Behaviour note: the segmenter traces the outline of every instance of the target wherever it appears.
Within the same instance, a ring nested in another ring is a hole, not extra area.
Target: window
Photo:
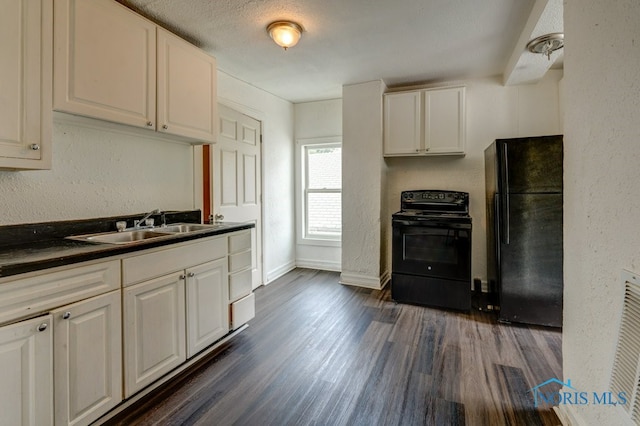
[[[301,162],[302,212],[302,240],[340,241],[342,220],[341,213],[341,143],[321,143],[317,142],[301,145]]]

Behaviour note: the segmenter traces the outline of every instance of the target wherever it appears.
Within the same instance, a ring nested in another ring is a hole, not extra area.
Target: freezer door
[[[561,327],[562,323],[563,273],[562,267],[563,257],[562,228],[562,194],[517,194],[509,196],[509,241],[500,241],[500,271],[499,275],[500,319],[505,321]]]
[[[547,193],[562,192],[563,178],[563,149],[562,136],[546,136],[542,137],[536,137],[498,140],[496,148],[499,167],[499,193]]]

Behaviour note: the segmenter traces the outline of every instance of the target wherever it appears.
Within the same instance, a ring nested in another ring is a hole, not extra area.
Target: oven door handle
[[[449,229],[471,229],[471,224],[465,223],[449,223],[429,221],[411,220],[406,220],[394,219],[392,222],[393,225],[410,226],[415,226],[432,228]]]

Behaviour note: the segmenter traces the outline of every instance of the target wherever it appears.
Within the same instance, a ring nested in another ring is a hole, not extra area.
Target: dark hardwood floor
[[[393,303],[388,287],[382,292],[339,285],[337,273],[298,269],[256,291],[257,312],[248,329],[223,346],[221,351],[190,375],[174,381],[110,422],[117,425],[489,425],[556,425],[560,423],[550,407],[535,408],[531,388],[553,377],[561,378],[561,334],[558,330],[497,324],[493,315],[475,311],[468,314]]]

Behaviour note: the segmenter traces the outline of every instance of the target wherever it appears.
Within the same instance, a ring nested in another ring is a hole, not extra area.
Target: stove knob
[[[404,199],[409,199],[413,198],[413,193],[409,192],[408,193],[404,193],[403,196]]]

